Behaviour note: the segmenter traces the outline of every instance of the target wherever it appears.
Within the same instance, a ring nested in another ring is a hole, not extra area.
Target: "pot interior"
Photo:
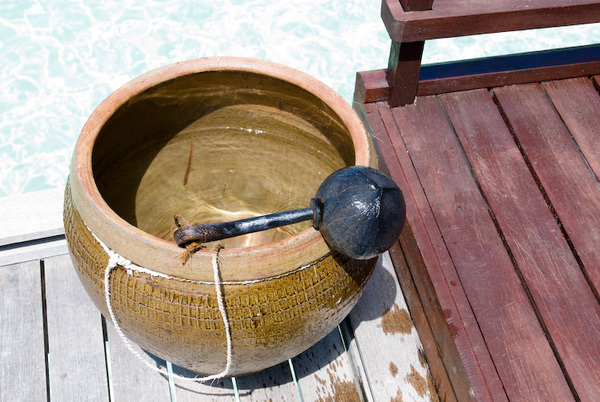
[[[95,181],[101,194],[109,206],[127,222],[146,232],[167,240],[173,240],[174,214],[180,214],[194,224],[234,220],[293,209],[308,207],[321,182],[335,170],[354,163],[354,149],[348,129],[332,109],[312,93],[280,79],[255,73],[230,71],[196,73],[160,83],[131,98],[110,117],[99,131],[92,153],[92,167]],[[308,227],[312,224],[308,221],[294,225],[225,240],[224,245],[229,248],[252,246],[280,240]]]

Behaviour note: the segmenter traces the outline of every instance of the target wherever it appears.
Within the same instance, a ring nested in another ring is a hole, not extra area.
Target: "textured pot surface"
[[[135,264],[163,275],[159,276],[118,268],[112,271],[110,282],[114,314],[126,335],[145,349],[180,366],[206,375],[221,372],[226,364],[226,342],[223,318],[218,308],[212,265],[213,243],[194,254],[184,265],[181,250],[173,241],[173,214],[180,214],[195,223],[231,220],[308,206],[320,183],[333,171],[352,164],[375,165],[373,149],[361,122],[344,100],[327,87],[301,72],[267,62],[235,58],[210,58],[179,63],[145,74],[116,91],[94,111],[83,129],[75,149],[65,196],[65,229],[73,261],[84,286],[102,313],[108,317],[104,288],[104,272],[110,258],[98,241]],[[330,251],[320,234],[306,223],[226,241],[219,254],[223,296],[231,328],[233,375],[242,375],[269,367],[302,352],[333,329],[357,302],[376,261],[356,261]]]

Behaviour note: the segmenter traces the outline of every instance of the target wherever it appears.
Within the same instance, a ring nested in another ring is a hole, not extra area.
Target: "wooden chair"
[[[600,112],[600,45],[420,66],[424,40],[475,34],[600,22],[600,2],[588,0],[530,1],[498,0],[383,0],[382,18],[393,42],[388,69],[358,73],[354,105],[376,138],[381,160],[403,191],[407,201],[407,226],[390,253],[442,400],[596,400],[600,394]]]

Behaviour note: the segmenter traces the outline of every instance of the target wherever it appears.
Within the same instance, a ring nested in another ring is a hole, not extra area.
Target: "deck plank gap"
[[[594,179],[600,190],[600,181],[597,174],[592,167],[572,132],[559,110],[557,108],[552,98],[548,93],[545,87],[544,82],[540,82],[540,87],[545,96],[549,102],[554,112],[560,120],[564,129],[568,135],[583,162]]]
[[[43,259],[39,260],[40,270],[41,295],[42,313],[43,328],[44,348],[44,363],[45,367],[46,383],[46,389],[47,401],[50,402],[50,380],[49,357],[49,349],[48,326],[47,308],[46,297],[45,274],[45,263]]]
[[[298,401],[302,402],[303,400],[302,393],[299,385],[297,376],[295,368],[293,363],[293,359],[288,359],[289,368],[291,373],[292,378],[298,399]]]
[[[104,352],[106,372],[108,392],[108,397],[109,401],[115,400],[114,395],[114,388],[112,382],[112,372],[110,352],[110,347],[106,320],[104,316],[100,314],[101,320],[101,324],[103,336],[104,346]]]

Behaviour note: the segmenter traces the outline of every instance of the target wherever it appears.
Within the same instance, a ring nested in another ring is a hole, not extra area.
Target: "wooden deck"
[[[538,81],[533,73],[526,84],[527,70],[519,72],[520,85],[489,85],[507,78],[500,72],[491,73],[479,88],[447,88],[448,77],[425,85],[431,93],[419,95],[414,104],[391,108],[383,94],[387,89],[377,77],[386,72],[359,73],[357,93],[365,119],[371,126],[388,169],[406,195],[409,225],[391,254],[423,343],[441,398],[492,400],[597,400],[600,393],[600,189],[600,75],[600,57],[583,70],[572,71],[571,78]]]
[[[327,337],[305,352],[287,362],[252,376],[222,380],[209,384],[202,384],[161,374],[145,366],[127,349],[110,322],[104,319],[85,293],[71,264],[63,234],[61,219],[62,190],[29,194],[0,201],[0,401],[39,401],[46,400],[69,401],[127,401],[222,400],[255,401],[275,400],[296,401],[396,401],[438,400],[422,351],[422,347],[412,322],[388,255],[382,258],[360,302],[345,321]],[[145,354],[154,365],[188,377],[195,376],[178,367],[172,367],[161,359]]]

